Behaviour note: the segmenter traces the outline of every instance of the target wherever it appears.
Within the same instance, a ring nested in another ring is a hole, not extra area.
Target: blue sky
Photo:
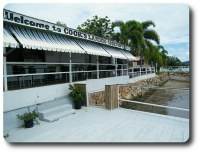
[[[108,16],[111,21],[120,20],[124,21],[133,20],[144,21],[149,20],[153,20],[157,26],[154,29],[159,33],[162,45],[168,50],[168,55],[172,56],[176,56],[182,61],[189,61],[189,9],[187,5],[183,4],[149,4],[125,3],[104,3],[106,4],[96,3],[92,4],[92,3],[77,4],[73,3],[51,4],[52,3],[40,4],[33,3],[31,4],[20,3],[16,4],[6,4],[5,8],[13,11],[34,17],[55,23],[57,21],[61,21],[66,23],[68,27],[72,28],[76,28],[85,21],[95,15],[102,17]]]

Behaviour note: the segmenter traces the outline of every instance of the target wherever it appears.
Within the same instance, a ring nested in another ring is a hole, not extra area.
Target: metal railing
[[[36,62],[6,62],[6,76],[4,73],[4,77],[6,77],[7,83],[5,83],[4,81],[4,86],[7,84],[7,89],[10,90],[26,88],[54,84],[74,82],[87,80],[88,79],[95,79],[113,77],[129,75],[130,79],[131,78],[152,73],[156,73],[154,68],[128,68],[128,64],[110,64],[88,63],[58,63]]]
[[[167,115],[174,116],[178,117],[189,118],[189,110],[190,112],[189,105],[189,88],[185,88],[165,87],[153,86],[149,87],[143,86],[131,86],[132,90],[134,88],[135,91],[139,91],[138,96],[135,92],[132,96],[127,96],[130,98],[125,98],[123,94],[120,94],[120,90],[122,93],[121,87],[123,90],[127,90],[124,88],[130,89],[130,85],[119,85],[118,88],[118,107],[120,107],[142,111],[150,112],[155,113]],[[128,94],[132,95],[131,91],[125,91],[129,93]],[[185,100],[184,98],[185,95]]]
[[[189,72],[189,66],[166,66],[164,67],[160,67],[160,72]]]
[[[82,81],[89,79],[95,79],[120,76],[127,75],[128,75],[128,68],[127,64],[109,64],[87,63],[52,63],[36,62],[38,63],[32,62],[6,62],[6,76],[4,73],[4,77],[6,77],[7,83],[7,89],[9,90],[25,88],[54,84],[71,82]],[[5,83],[4,81],[4,85],[5,87]]]
[[[189,109],[180,108],[167,106],[154,104],[142,102],[130,100],[124,99],[120,99],[118,100],[123,102],[124,101],[138,104],[146,105],[150,106],[154,106],[164,108],[172,109],[185,111],[189,112]]]
[[[144,67],[140,68],[128,68],[128,70],[129,78],[133,78],[139,76],[150,74],[155,73],[155,68],[153,67]]]

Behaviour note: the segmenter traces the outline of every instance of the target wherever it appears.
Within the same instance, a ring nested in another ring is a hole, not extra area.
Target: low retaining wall
[[[142,86],[146,86],[144,87],[151,86],[160,86],[167,82],[170,79],[174,79],[178,80],[183,81],[189,80],[189,73],[162,73],[164,74],[157,75],[157,76],[145,79],[122,85],[119,86],[119,98],[124,99],[130,99],[143,95],[147,92],[151,92],[148,90],[152,90],[149,88],[142,88]],[[103,91],[91,92],[93,93],[88,93],[88,97],[89,105],[94,106],[100,106],[105,107],[105,100],[106,102],[105,95],[105,90],[101,90]]]
[[[189,75],[189,73],[169,73],[170,79],[174,80],[185,81],[189,81],[190,80]]]
[[[105,107],[105,91],[97,91],[99,92],[89,93],[88,95],[89,105],[92,106],[101,106]]]
[[[119,98],[126,99],[133,99],[131,98],[136,97],[142,95],[150,89],[146,88],[142,88],[141,86],[159,86],[165,83],[169,80],[169,75],[165,74],[163,74],[152,78],[141,80],[134,83],[130,83],[125,85],[119,86]]]
[[[160,85],[168,81],[169,79],[168,75],[164,74],[162,75],[151,78],[138,81],[134,82],[135,83],[130,83],[119,87],[119,97],[121,98],[130,99],[133,95],[136,96],[139,94],[140,94],[146,90],[139,89],[141,88],[136,88],[135,86],[150,86]],[[88,93],[88,97],[89,105],[92,106],[100,106],[105,107],[105,90],[96,92],[90,93]]]

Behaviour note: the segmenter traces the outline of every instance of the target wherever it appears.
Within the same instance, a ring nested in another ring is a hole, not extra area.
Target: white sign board
[[[130,48],[129,47],[110,40],[106,39],[100,37],[85,33],[81,32],[77,30],[66,27],[63,27],[43,20],[41,20],[27,16],[4,9],[3,16],[4,21],[10,22],[13,23],[30,27],[44,30],[51,31],[56,33],[60,33],[66,35],[80,38],[104,44],[111,46],[112,46],[123,49],[130,50]]]

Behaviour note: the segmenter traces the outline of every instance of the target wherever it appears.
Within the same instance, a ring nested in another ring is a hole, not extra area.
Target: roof
[[[37,19],[4,9],[4,20],[5,22],[4,27],[5,31],[4,38],[4,47],[17,47],[21,45],[23,48],[32,49],[51,51],[65,52],[78,53],[88,54],[101,56],[112,57],[121,59],[125,59],[131,61],[135,59],[133,55],[126,50],[128,47],[118,43],[98,37],[93,35],[80,32],[77,30],[66,27],[59,26],[57,25],[46,21]],[[58,31],[55,31],[55,25],[57,26]]]

